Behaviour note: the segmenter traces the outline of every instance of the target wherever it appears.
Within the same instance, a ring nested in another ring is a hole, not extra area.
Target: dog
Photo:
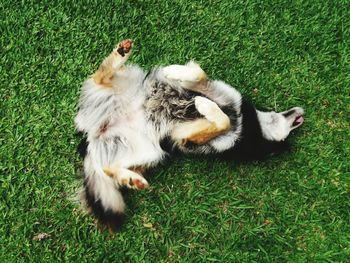
[[[84,159],[84,197],[87,205],[100,223],[107,226],[112,231],[120,227],[124,215],[125,205],[120,189],[124,187],[134,189],[145,189],[149,184],[142,175],[147,169],[156,165],[175,149],[183,153],[206,154],[217,154],[227,159],[261,159],[274,153],[282,152],[287,149],[286,139],[290,132],[304,123],[304,110],[297,106],[281,113],[259,111],[249,102],[243,99],[240,93],[228,84],[219,80],[210,80],[198,64],[192,61],[184,65],[173,65],[162,67],[156,67],[146,72],[136,65],[124,65],[131,53],[133,45],[132,40],[123,40],[103,62],[95,73],[83,83],[78,111],[74,121],[77,132],[84,134],[85,138],[80,145],[80,151]]]

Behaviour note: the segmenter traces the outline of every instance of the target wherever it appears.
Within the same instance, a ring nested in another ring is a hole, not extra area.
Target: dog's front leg
[[[198,112],[202,114],[206,118],[197,119],[193,121],[178,123],[174,128],[171,135],[172,139],[183,145],[189,142],[197,144],[204,144],[229,130],[231,126],[230,124],[230,120],[226,114],[219,108],[217,104],[210,100],[200,96],[195,97],[195,105]]]

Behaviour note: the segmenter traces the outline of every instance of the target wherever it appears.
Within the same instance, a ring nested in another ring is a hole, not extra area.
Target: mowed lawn
[[[0,148],[0,262],[210,262],[349,262],[350,258],[350,39],[350,1],[264,1],[195,1],[49,1],[45,4],[6,0],[0,2],[0,106],[1,125]],[[171,158],[148,173],[147,178],[151,185],[150,189],[138,192],[130,191],[127,195],[127,220],[121,231],[113,235],[98,230],[92,217],[83,213],[74,199],[75,193],[81,184],[80,172],[82,163],[76,151],[78,142],[73,125],[81,85],[85,78],[94,71],[118,41],[125,38],[134,38],[135,48],[131,61],[148,69],[157,64],[184,63],[191,59],[198,61],[211,78],[222,79],[236,87],[248,98],[264,108],[281,111],[293,106],[302,106],[306,112],[306,123],[289,138],[293,146],[291,152],[262,162],[246,163],[229,163],[206,157],[187,156]]]

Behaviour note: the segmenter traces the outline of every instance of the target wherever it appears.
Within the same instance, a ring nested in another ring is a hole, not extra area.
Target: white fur
[[[185,81],[192,82],[196,82],[206,78],[206,76],[205,72],[201,69],[199,65],[192,61],[184,65],[171,65],[163,68],[163,71],[164,75],[167,79]]]

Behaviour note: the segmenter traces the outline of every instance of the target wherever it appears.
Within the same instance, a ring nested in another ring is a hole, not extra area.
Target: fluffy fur
[[[262,158],[272,153],[283,151],[286,147],[285,140],[291,131],[303,123],[303,109],[296,107],[282,113],[257,111],[249,102],[243,100],[239,92],[223,81],[209,80],[203,70],[196,63],[191,62],[186,65],[173,65],[155,68],[147,73],[135,65],[123,66],[131,53],[132,41],[124,39],[103,62],[98,70],[83,84],[78,112],[75,121],[77,131],[85,135],[85,139],[79,147],[84,159],[84,177],[85,199],[88,206],[99,221],[114,230],[119,226],[126,206],[119,188],[123,187],[142,189],[149,185],[142,175],[144,170],[159,163],[168,154],[163,146],[165,140],[169,150],[176,149],[184,153],[211,154],[220,154],[226,158]]]

